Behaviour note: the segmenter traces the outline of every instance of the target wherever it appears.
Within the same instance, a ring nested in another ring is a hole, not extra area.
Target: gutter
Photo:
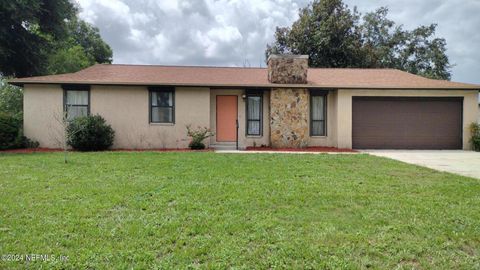
[[[318,89],[357,89],[380,90],[455,90],[473,90],[478,91],[480,90],[480,86],[464,87],[402,87],[380,86],[352,86],[330,85],[295,84],[206,84],[184,83],[142,83],[120,82],[77,81],[60,81],[52,82],[47,81],[21,80],[13,79],[7,81],[9,84],[22,87],[26,84],[44,84],[46,85],[51,84],[55,85],[68,84],[83,84],[109,86],[164,86],[187,87],[199,87],[218,88],[222,89],[229,88],[295,88]]]

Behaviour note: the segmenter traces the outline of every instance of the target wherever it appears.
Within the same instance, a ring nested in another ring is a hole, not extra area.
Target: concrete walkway
[[[365,150],[364,152],[372,155],[394,159],[408,163],[422,166],[441,171],[448,172],[480,179],[480,152],[456,150]]]
[[[246,154],[357,154],[360,152],[322,152],[302,151],[259,151],[247,150],[249,151],[241,150],[217,150],[214,152],[219,153],[224,153],[231,154],[229,153]]]

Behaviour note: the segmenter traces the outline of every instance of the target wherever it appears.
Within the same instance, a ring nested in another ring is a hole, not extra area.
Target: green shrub
[[[99,114],[94,116],[89,116],[77,117],[68,124],[67,129],[67,144],[71,146],[73,149],[81,151],[98,151],[105,150],[112,146],[114,138],[114,131]]]
[[[31,140],[23,135],[22,122],[18,117],[5,113],[0,113],[0,150],[12,149],[17,148],[35,148],[39,147],[39,143]]]
[[[21,121],[14,117],[8,114],[4,113],[0,113],[0,150],[10,149],[16,147],[17,138],[19,134],[21,125]]]
[[[38,148],[39,146],[39,142],[37,141],[32,140],[23,135],[23,130],[20,130],[15,142],[15,148]]]
[[[194,150],[198,150],[205,149],[206,147],[204,143],[202,142],[195,141],[191,141],[188,146],[189,146],[190,149]]]
[[[476,123],[472,123],[470,126],[471,134],[471,140],[472,146],[474,151],[480,151],[480,124]]]
[[[189,144],[189,148],[196,150],[205,149],[205,145],[203,142],[205,139],[214,135],[214,133],[210,131],[211,130],[205,127],[204,128],[198,127],[198,129],[197,130],[193,130],[190,125],[187,125],[187,135],[192,138],[191,142]]]

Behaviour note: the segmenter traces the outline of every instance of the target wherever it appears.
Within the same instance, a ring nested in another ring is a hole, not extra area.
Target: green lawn
[[[63,153],[33,154],[0,154],[0,256],[0,268],[79,268],[83,269],[206,268],[265,269],[269,268],[388,269],[480,269],[480,181],[367,155],[311,155],[120,152],[100,153],[71,153],[69,164],[63,164]],[[68,260],[12,262],[6,254],[40,254],[68,256]]]

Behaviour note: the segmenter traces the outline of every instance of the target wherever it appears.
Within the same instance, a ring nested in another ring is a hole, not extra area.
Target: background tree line
[[[109,45],[103,41],[97,28],[82,20],[78,17],[79,7],[71,0],[6,0],[0,2],[0,148],[21,147],[32,143],[22,135],[23,105],[23,94],[22,89],[8,84],[6,80],[11,77],[20,77],[57,74],[73,72],[77,71],[97,63],[112,63],[112,51]]]
[[[388,9],[383,7],[362,16],[355,8],[350,9],[340,0],[316,0],[299,11],[299,19],[290,27],[277,27],[274,42],[267,45],[266,54],[267,58],[272,53],[308,54],[310,67],[355,68],[394,68],[435,79],[451,79],[451,67],[446,52],[446,42],[444,38],[435,37],[436,24],[425,26],[420,26],[410,31],[405,29],[388,18]]]
[[[74,72],[96,63],[112,63],[112,50],[101,38],[98,29],[78,18],[78,8],[75,3],[69,0],[11,0],[0,2],[0,73],[4,76],[11,76],[20,77]]]
[[[5,78],[56,74],[74,72],[97,63],[112,63],[112,51],[109,45],[103,41],[97,28],[78,18],[79,9],[74,2],[67,0],[10,0],[0,2],[0,112],[18,115],[22,110],[22,96],[21,89],[7,84]]]

